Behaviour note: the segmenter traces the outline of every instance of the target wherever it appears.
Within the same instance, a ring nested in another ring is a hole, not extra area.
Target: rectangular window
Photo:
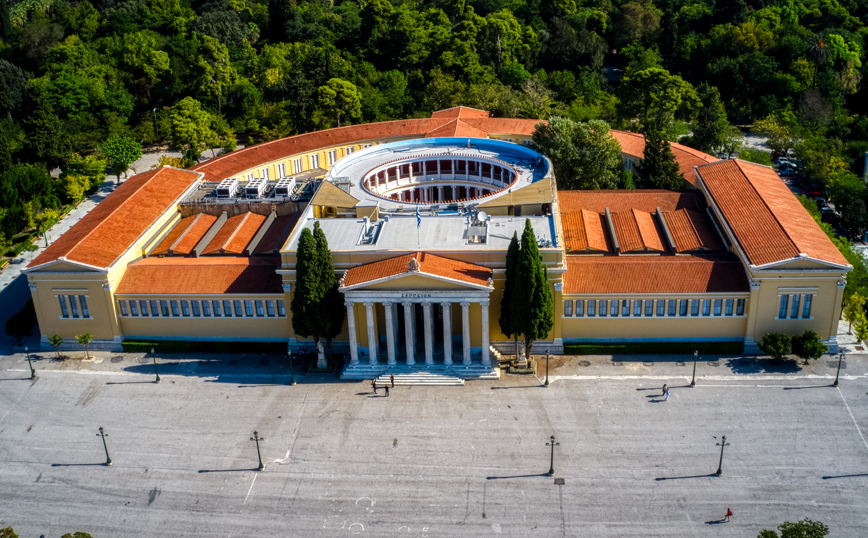
[[[82,317],[84,318],[88,318],[90,317],[89,312],[89,310],[86,296],[79,296],[80,301],[81,303],[82,313]]]
[[[645,310],[644,315],[647,316],[652,316],[653,314],[653,301],[651,300],[645,300]]]
[[[794,319],[799,317],[800,295],[793,295],[792,297],[790,313],[790,318]]]
[[[154,300],[153,300],[151,301],[150,302],[150,311],[152,316],[157,318],[160,314],[159,315],[159,310],[158,301]]]
[[[579,317],[584,316],[584,301],[582,300],[577,300],[576,303],[576,316]]]
[[[657,300],[657,305],[656,316],[664,316],[665,314],[665,301],[661,300]]]
[[[141,309],[141,314],[144,318],[145,317],[149,316],[148,301],[142,300],[139,302]]]
[[[171,301],[171,307],[172,315],[176,317],[180,316],[178,301]]]
[[[285,170],[285,163],[281,163],[277,165],[277,172],[278,178],[281,178],[286,177]]]
[[[600,300],[602,301],[599,301],[599,317],[603,317],[607,316],[607,313],[608,301],[604,300]]]
[[[626,317],[630,315],[630,301],[628,300],[623,300],[621,301],[622,305],[621,304],[622,315]]]
[[[200,305],[199,301],[192,301],[192,308],[193,316],[196,317],[200,317],[201,315],[200,309]]]
[[[785,294],[781,296],[779,309],[779,313],[778,317],[782,319],[786,317],[787,308],[788,302],[788,295]]]
[[[709,316],[711,313],[711,300],[705,299],[707,300],[703,300],[702,315],[705,316]]]
[[[69,313],[67,308],[67,304],[65,296],[62,295],[58,296],[58,297],[62,315],[63,318],[67,318],[69,317]]]
[[[328,161],[330,166],[334,164],[336,162],[337,158],[337,151],[335,150],[331,150],[327,153],[328,157]]]
[[[278,315],[281,317],[285,317],[286,315],[285,307],[285,303],[282,299],[277,302],[278,311]]]
[[[263,303],[262,301],[257,301],[255,302],[256,310],[256,315],[260,317],[262,317],[266,314],[264,314]]]
[[[718,299],[714,301],[714,308],[713,315],[716,316],[721,316],[722,314],[722,300]]]
[[[315,154],[310,156],[311,164],[311,168],[318,168],[319,166],[319,154]]]
[[[232,302],[230,301],[223,301],[223,308],[224,316],[227,317],[231,317],[232,315]]]
[[[275,315],[274,301],[267,301],[266,303],[267,311],[267,315],[270,317],[274,317]]]
[[[245,301],[245,315],[248,317],[253,317],[253,301]]]
[[[247,182],[249,182],[253,181],[254,177],[252,172],[247,174],[246,173],[246,178]]]
[[[809,318],[811,309],[812,295],[805,295],[803,304],[802,313],[802,318]]]
[[[596,305],[597,301],[595,300],[590,300],[587,302],[588,312],[588,316],[591,317],[595,317],[596,315]]]
[[[167,301],[160,301],[161,313],[162,316],[167,317],[170,315],[169,306]]]
[[[372,144],[368,143],[370,144],[365,144],[364,143],[363,148],[367,148],[371,147]]]
[[[136,301],[130,301],[130,304],[132,316],[138,316],[138,302]]]
[[[641,316],[642,312],[642,301],[640,300],[634,300],[633,303],[633,315],[639,317],[637,316]]]
[[[725,311],[725,315],[728,316],[732,316],[733,314],[733,300],[731,299],[727,299],[726,302]]]
[[[181,301],[181,307],[182,315],[185,317],[189,317],[190,315],[189,301]]]
[[[128,304],[127,301],[120,301],[119,303],[120,305],[121,315],[124,316],[129,316]]]
[[[206,317],[211,317],[211,302],[206,300],[207,301],[202,301],[202,306],[203,316]]]
[[[76,296],[68,296],[71,308],[72,316],[74,318],[79,318],[78,304],[76,298]]]
[[[699,307],[700,301],[698,300],[692,300],[691,303],[691,316],[698,316],[699,314]]]
[[[265,168],[261,169],[261,178],[267,181],[270,179],[269,176],[269,170],[268,168]]]
[[[679,315],[682,316],[687,316],[688,306],[688,301],[686,300],[681,300],[680,302],[680,306]]]
[[[737,306],[736,315],[740,316],[744,314],[745,301],[744,299],[741,299],[737,300]]]
[[[564,300],[564,316],[569,317],[573,316],[572,315],[572,306],[573,302],[570,300],[566,300],[565,302]]]
[[[345,148],[345,154],[348,155],[352,154],[354,151],[354,147],[350,146]]]
[[[214,317],[220,317],[222,316],[221,309],[221,302],[217,300],[213,300],[215,301],[212,301],[213,313]]]
[[[674,316],[676,315],[677,305],[677,301],[675,300],[668,300],[668,311],[667,315],[670,316]]]
[[[242,302],[243,301],[234,301],[234,313],[235,317],[243,317]]]
[[[302,158],[297,158],[293,160],[293,172],[294,174],[298,174],[302,172],[303,170]]]
[[[610,313],[612,317],[616,317],[618,316],[619,306],[619,300],[611,300],[610,303]]]

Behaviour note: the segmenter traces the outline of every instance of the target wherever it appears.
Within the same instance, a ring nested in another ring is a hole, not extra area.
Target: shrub
[[[792,344],[790,336],[780,333],[766,333],[758,344],[758,346],[763,353],[776,359],[780,359],[792,352]]]

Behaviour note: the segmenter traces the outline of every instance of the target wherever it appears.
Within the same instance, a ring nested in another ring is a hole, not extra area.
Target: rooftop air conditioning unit
[[[286,177],[278,180],[275,187],[274,196],[285,196],[287,197],[291,195],[295,187],[296,182],[294,177]]]
[[[233,198],[238,190],[239,183],[237,178],[226,178],[220,182],[215,190],[215,194],[217,198]]]
[[[245,196],[248,198],[260,198],[264,193],[267,187],[267,181],[263,178],[254,178],[252,181],[248,182],[244,189],[245,191]]]

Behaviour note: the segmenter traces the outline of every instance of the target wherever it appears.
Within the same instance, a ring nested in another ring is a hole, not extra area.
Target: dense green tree
[[[5,131],[0,128],[0,176],[1,176],[12,167],[12,153],[8,138]]]
[[[141,144],[129,137],[125,136],[113,135],[99,146],[100,152],[104,155],[112,170],[117,175],[117,182],[119,182],[121,174],[126,174],[129,169],[131,164],[141,158],[142,154],[142,149]]]
[[[321,335],[329,347],[329,355],[331,355],[331,341],[340,334],[345,317],[346,310],[343,304],[343,297],[339,289],[339,284],[335,276],[335,270],[333,264],[333,257],[326,237],[318,222],[315,222],[313,235],[316,242],[318,267],[317,271],[321,276],[321,285],[326,291],[316,315],[320,318],[316,321],[321,327]],[[327,363],[321,358],[318,362],[318,368],[327,368]]]
[[[791,338],[785,334],[779,333],[766,333],[758,344],[759,349],[765,354],[779,360],[792,352]]]
[[[513,337],[515,344],[515,355],[517,359],[519,355],[518,347],[519,325],[518,320],[514,319],[514,314],[522,309],[518,306],[514,305],[514,290],[518,285],[517,276],[520,247],[518,237],[516,232],[514,232],[507,251],[505,261],[505,274],[504,291],[501,300],[501,311],[499,319],[499,324],[501,332],[508,337]]]
[[[693,87],[679,76],[672,75],[662,68],[649,68],[624,77],[621,87],[621,95],[620,112],[624,118],[638,120],[640,129],[644,132],[654,130],[659,132],[667,128],[668,124],[676,119],[676,114],[680,113],[685,117],[690,117],[693,110],[700,106],[699,99]]]
[[[780,538],[825,538],[829,533],[829,528],[823,523],[806,518],[797,522],[785,522],[778,526],[780,533]],[[778,538],[778,534],[772,530],[763,530],[758,536],[758,538]]]
[[[3,59],[0,59],[0,110],[5,111],[7,116],[11,118],[20,112],[26,99],[28,74],[19,67]],[[1,2],[5,5],[7,2]]]
[[[828,347],[824,344],[818,334],[811,330],[807,330],[801,335],[794,336],[791,340],[792,353],[804,360],[804,365],[808,365],[809,360],[815,360],[821,358],[824,354],[828,352]]]
[[[356,86],[348,81],[337,78],[332,78],[324,85],[319,87],[318,92],[318,104],[322,114],[325,117],[334,117],[336,122],[336,126],[340,127],[340,120],[342,115],[358,118],[361,113],[361,97]]]
[[[533,136],[534,148],[551,159],[553,163],[558,187],[562,189],[587,189],[618,188],[621,180],[620,169],[620,145],[612,138],[608,124],[600,120],[578,123],[566,118],[554,116],[546,123],[541,123],[536,126]]]
[[[715,87],[704,82],[697,87],[697,94],[702,105],[698,111],[693,126],[693,138],[697,149],[709,153],[723,145],[730,127],[727,117],[725,108],[721,100],[719,91]]]
[[[751,148],[747,148],[738,153],[738,158],[742,160],[768,166],[772,166],[772,159],[770,154],[766,151]]]
[[[0,538],[18,538],[18,536],[11,527],[7,527],[7,528],[0,529]]]
[[[201,104],[196,100],[190,97],[186,97],[173,106],[170,113],[171,125],[171,137],[173,146],[183,150],[194,160],[199,161],[201,154],[205,149],[219,145],[218,134],[212,129],[212,119],[209,113],[201,108]]]
[[[645,134],[645,145],[640,173],[644,181],[654,188],[663,189],[681,189],[685,180],[672,151],[670,143],[653,130]]]
[[[553,326],[553,297],[547,274],[547,270],[542,264],[542,258],[539,252],[537,240],[529,219],[526,219],[525,226],[522,236],[517,267],[517,284],[514,288],[512,302],[514,306],[512,317],[516,324],[512,329],[520,331],[524,338],[526,356],[530,359],[534,342],[547,337]]]
[[[44,164],[49,171],[62,165],[69,157],[71,153],[70,138],[45,95],[37,91],[33,97],[35,104],[35,110],[24,120],[25,142],[22,153],[29,162]]]
[[[61,538],[93,538],[93,536],[88,533],[80,531],[77,531],[73,533],[68,533],[64,534]]]

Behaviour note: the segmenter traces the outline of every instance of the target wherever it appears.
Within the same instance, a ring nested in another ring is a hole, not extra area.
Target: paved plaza
[[[277,355],[160,357],[162,384],[155,384],[150,356],[99,353],[95,361],[83,362],[71,351],[71,359],[56,362],[47,352],[35,363],[39,378],[33,382],[22,354],[2,357],[0,367],[0,528],[11,525],[21,537],[56,537],[79,529],[100,537],[539,536],[692,536],[755,537],[760,530],[807,517],[827,523],[834,538],[864,536],[868,498],[868,363],[861,356],[847,359],[839,388],[831,387],[837,361],[823,359],[810,367],[720,356],[701,361],[697,369],[697,388],[688,388],[693,365],[682,357],[559,357],[551,362],[552,386],[543,389],[535,376],[506,376],[500,381],[472,381],[464,387],[402,387],[374,396],[367,382],[340,382],[335,375],[302,375],[291,387],[285,358]],[[98,426],[104,426],[113,466],[107,468]],[[265,471],[259,473],[253,430],[259,431]],[[727,436],[722,477],[716,477],[722,434]],[[546,441],[555,434],[554,477],[547,476],[551,453]],[[669,402],[659,396],[664,381],[672,388]],[[727,506],[735,513],[731,523],[720,523]]]

